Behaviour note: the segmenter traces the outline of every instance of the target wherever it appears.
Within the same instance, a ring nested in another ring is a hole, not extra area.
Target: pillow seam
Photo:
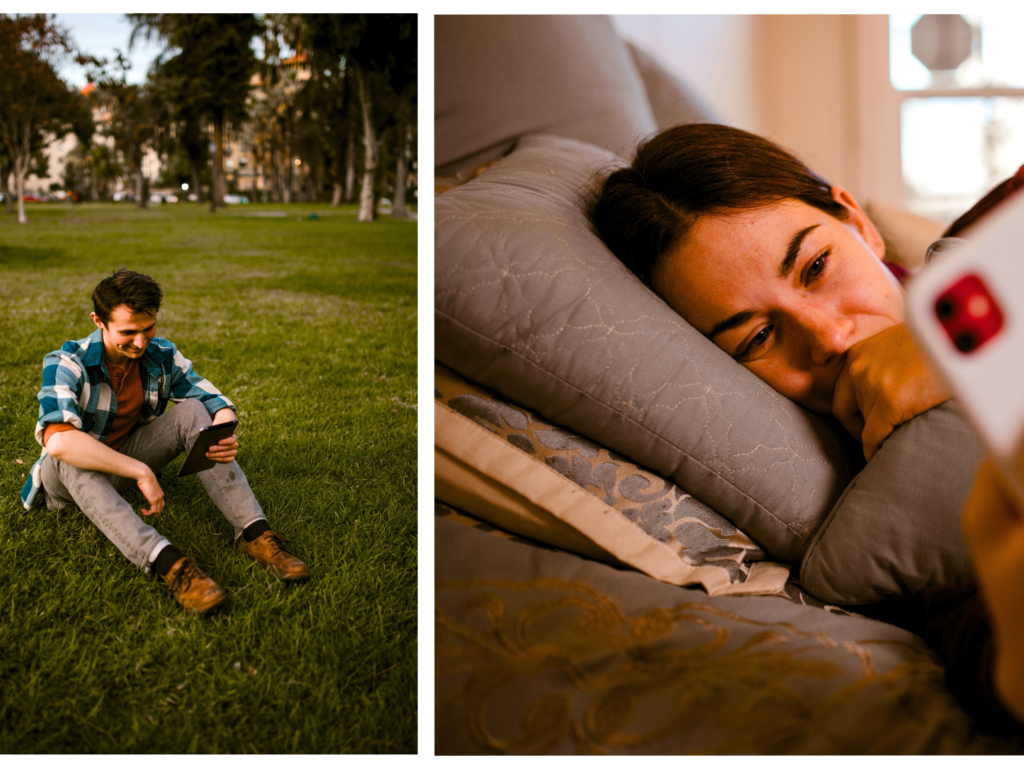
[[[627,524],[635,526],[635,524],[629,523],[618,507],[609,504],[599,497],[583,488],[570,478],[564,475],[543,462],[528,456],[538,467],[551,475],[561,482],[571,483],[605,508],[607,514],[613,514]],[[670,547],[643,531],[644,535],[651,539],[654,546],[666,553],[675,560],[681,561],[683,566],[693,570],[693,575],[698,577],[705,575],[714,576],[719,575],[719,571],[726,570],[721,567],[708,564],[699,565],[688,562]],[[652,578],[656,578],[639,566],[624,560],[593,539],[589,534],[566,520],[551,514],[557,519],[581,535],[586,537],[592,542],[625,566],[646,574]],[[492,437],[499,437],[465,415],[454,410],[444,402],[435,398],[435,403],[438,403],[453,416]],[[714,594],[700,577],[697,580],[680,586],[692,586],[698,584],[710,595]],[[791,573],[792,565],[784,563],[778,563],[772,559],[764,561],[751,561],[747,564],[751,566],[756,562],[767,562],[789,568]],[[746,583],[739,581],[730,581],[727,576],[726,587]],[[737,593],[741,594],[758,594],[756,593]],[[672,583],[664,580],[663,583]],[[604,450],[610,450],[603,446]],[[709,579],[712,583],[715,579]]]
[[[617,411],[611,411],[666,446],[672,447],[681,454],[719,479],[729,487],[733,489],[767,515],[782,525],[802,542],[808,542],[808,537],[800,533],[791,524],[780,518],[753,498],[748,493],[726,479],[720,474],[682,448],[675,447],[664,438],[630,417]],[[458,326],[469,333],[497,346],[502,350],[515,356],[526,364],[545,373],[567,387],[595,403],[606,407],[600,400],[551,372],[538,366],[516,350],[502,343],[483,335],[441,310],[435,309],[435,314]],[[683,490],[692,494],[688,488]],[[714,510],[720,514],[720,510]]]
[[[809,545],[801,562],[801,572],[803,564],[807,562],[825,536],[831,524],[838,515],[838,511],[845,501],[847,497],[854,489],[857,484],[859,475],[852,479],[840,497],[836,502],[826,519],[819,528]]]

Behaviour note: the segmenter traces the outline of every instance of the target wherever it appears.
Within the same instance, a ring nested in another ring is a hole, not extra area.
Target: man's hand
[[[229,463],[235,460],[238,449],[238,443],[236,435],[232,435],[222,439],[207,451],[206,457],[220,463]],[[237,417],[234,411],[229,408],[223,408],[213,416],[213,425],[235,421]]]
[[[1024,722],[1024,647],[1020,644],[1024,633],[1024,518],[999,471],[991,460],[986,460],[979,469],[974,486],[964,506],[962,524],[965,542],[980,583],[983,599],[990,615],[996,648],[993,681],[997,693],[1002,702],[1018,719]]]
[[[143,465],[145,471],[137,479],[137,483],[141,492],[149,504],[149,508],[142,508],[141,511],[144,516],[148,516],[155,515],[158,519],[164,507],[164,495],[161,487],[154,473],[147,467]]]
[[[902,322],[856,344],[847,351],[846,363],[837,380],[834,392],[832,411],[849,433],[862,442],[866,459],[870,460],[893,429],[917,415],[949,399],[951,394],[943,382],[925,359]]]

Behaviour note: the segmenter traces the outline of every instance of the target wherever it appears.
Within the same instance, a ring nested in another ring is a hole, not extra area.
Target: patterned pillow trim
[[[498,511],[494,492],[486,505],[466,510],[511,531],[593,557],[594,553],[568,542],[563,531],[567,525],[622,562],[664,582],[680,585],[701,584],[712,594],[780,594],[790,567],[764,561],[764,551],[748,536],[675,485],[627,461],[592,442],[554,426],[437,366],[436,370],[435,439],[439,466],[457,466],[463,471],[477,474],[481,483],[505,492],[506,508]],[[439,474],[437,496],[453,492],[451,483],[445,484]],[[446,501],[467,509],[466,494]]]

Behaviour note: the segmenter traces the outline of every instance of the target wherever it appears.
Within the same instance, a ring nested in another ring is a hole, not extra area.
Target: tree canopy
[[[41,174],[47,153],[42,151],[56,135],[75,129],[85,141],[92,132],[90,109],[96,108],[106,154],[85,146],[68,156],[64,183],[87,192],[92,199],[108,199],[129,176],[140,204],[144,203],[142,160],[149,152],[159,156],[159,185],[188,187],[203,197],[209,188],[212,209],[220,205],[230,182],[234,191],[250,191],[274,202],[331,198],[333,204],[352,200],[355,189],[360,189],[359,221],[373,220],[381,196],[394,196],[392,215],[406,216],[404,201],[415,160],[417,21],[415,14],[197,14],[145,13],[127,15],[133,26],[129,46],[142,37],[162,41],[162,50],[140,86],[127,81],[127,61],[119,51],[115,70],[93,59],[89,79],[96,85],[87,99],[61,83],[51,62],[74,53],[68,35],[45,16],[4,17],[0,32],[0,132],[0,192],[10,174],[23,181],[27,173]],[[32,111],[32,133],[26,146],[15,111]]]
[[[45,143],[73,132],[83,143],[89,141],[94,129],[91,113],[86,99],[58,76],[55,65],[62,57],[74,55],[74,47],[67,33],[44,14],[19,16],[0,15],[0,142],[14,173],[17,193],[19,223],[27,221],[24,209],[24,181],[33,163],[33,157]]]
[[[174,102],[186,122],[196,119],[198,115],[207,115],[213,123],[215,132],[214,185],[211,207],[222,205],[226,188],[223,183],[223,131],[226,120],[233,119],[240,122],[247,116],[246,104],[251,78],[258,64],[251,43],[263,28],[260,21],[254,14],[128,14],[134,25],[132,39],[137,35],[155,36],[164,40],[168,47],[155,69],[173,85]]]

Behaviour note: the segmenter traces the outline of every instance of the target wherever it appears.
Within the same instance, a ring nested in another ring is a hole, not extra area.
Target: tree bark
[[[291,191],[293,175],[292,172],[292,156],[290,140],[286,137],[284,148],[284,166],[282,196],[282,202],[289,205],[291,201]]]
[[[212,177],[211,204],[210,209],[213,213],[218,207],[224,207],[224,173],[223,169],[224,153],[223,148],[224,120],[222,116],[214,119],[214,134],[215,154]]]
[[[0,193],[3,194],[7,212],[10,214],[14,212],[14,204],[11,193],[9,182],[9,178],[11,174],[11,167],[6,165],[0,168]]]
[[[133,181],[133,185],[136,196],[137,208],[147,208],[148,202],[143,182],[143,177],[141,169],[141,164],[134,166],[132,171]]]
[[[373,221],[376,215],[375,204],[375,175],[378,159],[378,147],[375,130],[372,119],[372,101],[361,67],[356,66],[355,69],[359,98],[362,109],[364,148],[365,157],[362,187],[360,195],[360,208],[357,220],[361,222]]]
[[[18,222],[21,224],[27,223],[27,218],[25,213],[24,200],[24,183],[27,169],[22,167],[22,163],[16,163],[15,182],[16,180],[16,192],[18,200],[17,206],[18,210]]]
[[[193,162],[190,157],[190,168],[192,184],[189,191],[194,191],[197,195],[197,202],[202,203],[203,201],[203,194],[199,179],[199,168],[197,162]]]
[[[5,123],[0,126],[3,130],[3,137],[8,150],[15,179],[18,215],[18,222],[22,224],[27,223],[24,205],[24,182],[27,175],[31,161],[30,140],[30,132],[31,126],[27,121],[20,126],[10,126]]]
[[[399,141],[396,176],[395,192],[391,216],[405,218],[408,214],[405,203],[405,198],[407,178],[408,154],[408,126],[404,120],[400,120],[398,125]]]
[[[348,139],[346,151],[346,168],[345,191],[344,199],[347,204],[353,202],[356,175],[355,158],[355,127],[354,120],[350,119],[349,124]]]

